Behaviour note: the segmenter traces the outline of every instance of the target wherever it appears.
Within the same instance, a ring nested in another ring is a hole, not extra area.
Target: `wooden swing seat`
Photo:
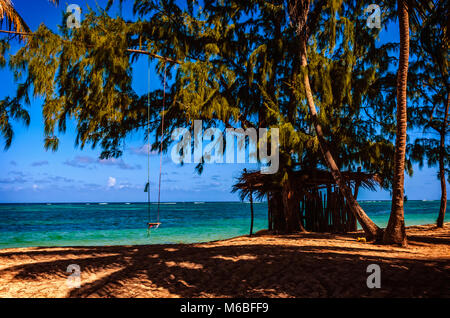
[[[161,156],[160,156],[159,179],[158,195],[158,199],[157,222],[147,222],[148,227],[147,232],[149,236],[151,228],[158,229],[161,224],[159,221],[160,211],[160,201],[161,187],[162,165],[163,149],[163,145],[161,142],[160,152]],[[149,55],[148,64],[148,81],[147,104],[147,122],[148,120],[147,128],[148,146],[148,150],[152,149],[151,148],[150,139],[150,57]],[[164,63],[164,76],[162,113],[161,128],[161,140],[163,140],[164,132],[164,121],[166,93],[166,82],[167,66],[165,61]],[[147,192],[148,196],[147,207],[148,205],[148,220],[151,220],[150,215],[150,151],[148,151],[148,162],[147,183],[144,192]]]

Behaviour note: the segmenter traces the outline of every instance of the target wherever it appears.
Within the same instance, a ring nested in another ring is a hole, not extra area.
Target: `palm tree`
[[[403,246],[407,246],[404,217],[404,177],[407,129],[407,80],[409,60],[409,7],[406,0],[398,0],[397,6],[400,32],[400,52],[397,76],[397,127],[394,160],[394,174],[391,212],[387,228],[384,233],[383,239],[384,243],[391,244],[399,244]]]
[[[15,9],[11,1],[12,0],[0,0],[0,25],[3,25],[4,21],[7,25],[9,30],[13,29],[17,32],[29,32],[30,30],[29,28],[18,12]]]
[[[450,103],[450,94],[447,94],[447,101],[444,116],[440,133],[440,140],[439,163],[439,174],[441,185],[441,201],[439,214],[436,222],[438,227],[442,228],[444,226],[444,222],[447,204],[447,194],[446,185],[445,172],[444,159],[446,150],[445,149],[445,141],[446,133],[448,129],[448,118]]]
[[[0,27],[5,22],[9,30],[13,30],[16,32],[30,32],[30,30],[26,23],[20,15],[15,9],[11,1],[12,0],[0,0]],[[57,5],[59,4],[59,0],[48,0]]]
[[[419,18],[425,16],[426,12],[432,5],[431,1],[409,0],[397,0],[397,14],[399,22],[400,40],[400,52],[397,76],[397,125],[394,160],[394,173],[391,212],[387,227],[384,232],[383,238],[383,242],[387,244],[398,244],[403,246],[407,245],[404,217],[404,178],[407,132],[407,83],[409,60],[409,48],[410,14],[415,27],[420,26]]]
[[[443,228],[447,204],[446,169],[450,160],[450,145],[446,144],[446,139],[450,131],[449,123],[450,93],[448,47],[448,33],[447,28],[448,10],[446,0],[440,0],[433,9],[432,14],[428,15],[420,31],[412,42],[412,49],[417,58],[410,67],[414,75],[409,84],[418,92],[416,101],[418,108],[412,108],[410,123],[418,127],[423,127],[423,132],[434,130],[440,137],[439,139],[430,137],[416,139],[414,144],[408,146],[413,160],[417,161],[421,167],[425,158],[429,167],[438,165],[439,169],[438,177],[441,184],[441,203],[436,225]]]
[[[310,114],[313,120],[315,130],[319,140],[319,145],[325,161],[332,175],[342,194],[348,203],[348,207],[355,216],[362,227],[368,240],[377,240],[381,239],[382,231],[367,215],[354,197],[350,188],[346,183],[336,163],[326,142],[322,128],[318,121],[318,116],[313,97],[307,70],[308,63],[307,52],[308,33],[309,27],[307,21],[310,8],[310,0],[289,0],[289,13],[291,20],[295,23],[300,42],[301,65],[304,70],[303,83],[305,87],[307,102]],[[320,6],[324,4],[318,2],[315,6],[315,10],[321,10]],[[316,17],[321,13],[317,11],[312,14]]]

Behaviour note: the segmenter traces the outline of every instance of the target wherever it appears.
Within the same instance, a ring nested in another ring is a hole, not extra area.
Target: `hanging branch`
[[[147,51],[142,50],[130,49],[125,50],[128,52],[142,54],[148,55],[155,58],[160,59],[167,62],[179,64],[182,64],[182,62],[177,60],[173,60],[173,59],[161,56]]]
[[[30,36],[34,34],[32,33],[20,32],[16,31],[0,30],[0,33],[4,33],[9,34],[17,35]]]
[[[180,61],[165,57],[159,55],[148,51],[142,50],[131,49],[127,49],[126,52],[141,54],[147,55],[167,62],[178,64],[182,64],[182,62]],[[34,33],[21,32],[4,30],[0,30],[0,34],[1,33],[24,36],[34,36]]]

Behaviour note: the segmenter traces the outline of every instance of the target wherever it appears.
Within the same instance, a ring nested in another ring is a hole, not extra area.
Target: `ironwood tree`
[[[43,25],[27,39],[27,44],[9,59],[9,65],[19,82],[16,95],[1,102],[20,107],[29,103],[30,96],[42,96],[45,133],[45,148],[55,150],[59,147],[58,133],[64,133],[70,118],[76,123],[76,143],[82,148],[88,145],[101,148],[101,158],[122,156],[125,139],[129,134],[144,130],[148,124],[152,131],[161,131],[161,123],[163,92],[159,88],[150,93],[150,123],[147,119],[147,95],[138,96],[131,84],[134,61],[142,57],[136,50],[145,50],[151,54],[170,58],[159,58],[156,70],[161,77],[168,71],[164,133],[156,135],[152,148],[167,150],[171,143],[171,133],[175,127],[191,127],[195,120],[202,120],[205,128],[280,128],[280,170],[270,178],[282,188],[278,203],[285,233],[301,230],[298,214],[298,198],[292,193],[293,172],[303,169],[328,167],[369,239],[380,237],[380,230],[361,209],[340,173],[341,169],[355,170],[361,166],[366,172],[379,173],[383,178],[383,187],[392,186],[394,145],[372,115],[377,112],[376,101],[384,100],[389,93],[382,89],[392,61],[389,52],[396,46],[392,44],[377,45],[376,40],[379,29],[367,29],[364,9],[371,1],[300,1],[287,3],[282,0],[223,1],[209,0],[200,3],[191,0],[182,5],[174,1],[136,1],[133,6],[136,19],[128,22],[119,16],[113,17],[108,8],[87,12],[79,29],[67,29],[64,23],[57,34]],[[196,167],[200,172],[204,166],[203,162]]]

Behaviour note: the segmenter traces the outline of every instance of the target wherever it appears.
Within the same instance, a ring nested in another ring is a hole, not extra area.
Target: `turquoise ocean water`
[[[147,204],[141,203],[87,203],[65,204],[0,204],[0,248],[39,246],[75,246],[98,245],[119,245],[202,242],[229,238],[249,233],[250,221],[250,207],[249,203],[231,202],[193,202],[191,203],[162,203],[160,207],[160,220],[162,224],[157,230],[152,230],[149,238],[147,234],[146,224],[148,220]],[[439,209],[440,201],[406,201],[405,206],[406,226],[434,223]],[[390,201],[361,201],[361,205],[372,219],[380,226],[385,227],[388,221],[390,209]],[[254,232],[267,228],[267,203],[256,203],[254,207],[255,215]],[[155,222],[157,204],[151,204],[152,222]]]

